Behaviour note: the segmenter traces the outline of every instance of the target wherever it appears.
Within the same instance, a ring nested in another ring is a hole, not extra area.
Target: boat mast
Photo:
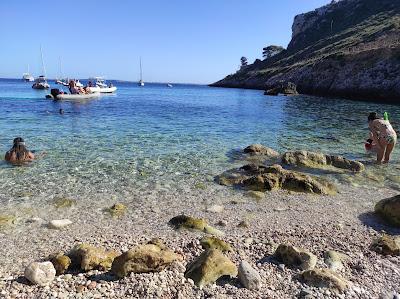
[[[41,58],[42,68],[44,77],[47,78],[46,71],[44,63],[42,48],[42,46],[40,46]]]
[[[140,58],[140,82],[143,82],[142,75],[142,65],[141,56]]]

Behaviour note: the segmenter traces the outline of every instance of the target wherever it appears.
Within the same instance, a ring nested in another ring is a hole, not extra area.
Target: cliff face
[[[382,100],[400,103],[400,0],[341,0],[307,13],[296,16],[292,28],[292,38],[286,51],[263,61],[258,61],[211,85],[213,86],[264,89],[270,88],[281,80],[294,82],[297,86],[300,93],[328,96],[339,96],[358,99]]]

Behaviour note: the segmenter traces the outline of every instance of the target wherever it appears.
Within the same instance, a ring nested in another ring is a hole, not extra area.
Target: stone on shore
[[[325,264],[329,267],[330,270],[335,271],[339,271],[343,269],[344,267],[342,261],[342,260],[347,257],[345,255],[341,253],[336,251],[330,250],[331,251],[326,251],[324,254],[324,260]]]
[[[385,255],[399,256],[400,254],[400,236],[393,236],[393,237],[386,234],[375,240],[371,246],[371,249],[376,252]]]
[[[49,228],[56,229],[60,229],[70,225],[73,223],[71,220],[67,219],[62,219],[58,220],[51,220],[48,225]]]
[[[308,270],[301,273],[300,276],[301,280],[308,285],[320,288],[328,288],[336,290],[341,291],[341,292],[347,289],[350,285],[350,283],[336,273],[330,270],[326,269],[314,269],[312,270]]]
[[[102,248],[95,247],[88,244],[83,243],[75,246],[68,254],[71,260],[73,267],[77,267],[84,271],[88,271],[93,269],[100,270],[109,270],[116,256],[119,254],[113,250],[107,251]]]
[[[115,258],[112,264],[111,271],[120,278],[127,276],[130,272],[137,273],[160,272],[172,263],[176,261],[181,261],[182,257],[166,247],[158,238],[157,241],[153,240],[147,244],[138,246],[134,249],[125,252],[121,255]]]
[[[9,225],[13,224],[16,219],[16,217],[12,215],[9,215],[4,214],[0,215],[0,229],[4,228]]]
[[[248,262],[243,260],[240,264],[238,268],[238,277],[243,286],[250,290],[259,290],[261,286],[261,277],[257,271],[253,268],[251,266]]]
[[[270,148],[260,144],[254,144],[250,145],[243,150],[245,154],[246,153],[252,155],[261,155],[269,157],[278,157],[279,155],[280,154],[276,151]]]
[[[375,213],[376,213],[389,223],[393,225],[394,226],[400,227],[400,195],[396,195],[396,196],[380,200],[375,206]]]
[[[65,273],[68,269],[71,264],[71,259],[67,256],[62,254],[58,254],[51,258],[50,260],[54,267],[56,271],[56,275],[60,275]]]
[[[24,274],[25,278],[29,280],[32,284],[36,284],[40,286],[44,286],[47,285],[53,281],[55,277],[56,273],[56,271],[52,263],[47,261],[48,262],[33,262],[26,267]]]
[[[224,208],[224,206],[220,205],[213,205],[209,207],[208,206],[207,211],[210,212],[215,213],[219,213],[223,212]]]
[[[205,236],[207,237],[203,237],[200,241],[200,243],[204,249],[218,249],[222,251],[222,252],[227,251],[233,251],[231,245],[224,241],[212,236]]]
[[[313,269],[317,262],[317,257],[313,254],[307,250],[298,248],[293,246],[284,244],[280,244],[274,253],[274,257],[279,261],[290,267],[297,268],[302,270],[306,270]]]
[[[109,214],[113,217],[118,217],[123,216],[126,212],[127,208],[124,204],[120,203],[117,203],[115,204],[109,208],[106,209],[106,212],[111,213]]]
[[[225,234],[221,231],[209,225],[205,219],[197,218],[192,217],[184,215],[178,215],[169,220],[169,224],[175,228],[176,229],[182,229],[182,228],[190,230],[195,230],[215,235],[221,235]]]
[[[282,163],[293,166],[300,166],[312,168],[321,168],[325,166],[331,166],[342,169],[350,170],[356,172],[361,172],[365,170],[365,166],[361,162],[357,161],[353,161],[340,156],[326,155],[322,153],[319,153],[304,151],[285,152],[282,157]]]
[[[280,165],[276,164],[271,166],[267,166],[254,164],[248,164],[238,169],[234,169],[227,171],[215,178],[217,182],[222,185],[240,187],[249,190],[263,192],[278,189],[283,189],[291,191],[328,195],[334,194],[337,192],[334,185],[321,179],[297,172],[283,169]]]
[[[53,203],[56,208],[69,208],[75,205],[76,205],[76,200],[68,198],[62,197],[58,197],[53,200]]]
[[[212,284],[218,279],[222,276],[236,277],[238,273],[238,270],[236,266],[230,259],[223,255],[221,251],[217,249],[210,249],[205,251],[198,257],[186,267],[185,277],[193,280],[198,287],[202,287],[206,285]]]

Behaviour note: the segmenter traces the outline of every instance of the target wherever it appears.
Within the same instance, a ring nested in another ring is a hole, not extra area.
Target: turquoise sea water
[[[368,134],[366,118],[369,111],[388,112],[396,129],[400,127],[400,107],[388,105],[304,96],[288,97],[268,97],[263,95],[262,91],[214,88],[192,85],[175,85],[172,89],[163,84],[148,84],[142,88],[133,83],[114,82],[118,89],[116,94],[81,103],[55,102],[44,98],[47,92],[32,90],[31,84],[15,80],[0,80],[0,152],[2,156],[10,147],[14,137],[20,136],[25,139],[28,148],[43,156],[27,166],[17,168],[0,161],[0,202],[5,206],[22,201],[29,195],[30,205],[39,204],[57,195],[93,200],[100,196],[127,196],[152,188],[158,188],[166,192],[181,190],[185,184],[192,185],[203,181],[212,186],[212,177],[233,166],[230,152],[254,143],[262,143],[279,151],[304,149],[342,155],[364,161],[373,161],[375,157],[366,155],[363,144]],[[387,166],[377,166],[367,163],[367,173],[358,176],[330,175],[332,179],[340,183],[350,182],[356,185],[400,188],[399,169],[399,148],[395,149],[392,163]],[[65,115],[58,114],[60,108],[64,109]]]

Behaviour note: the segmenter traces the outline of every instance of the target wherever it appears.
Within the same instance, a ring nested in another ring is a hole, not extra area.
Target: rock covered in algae
[[[386,255],[399,256],[400,254],[400,236],[393,236],[393,237],[386,234],[375,240],[371,246],[371,249],[381,254]]]
[[[283,189],[292,191],[328,195],[337,193],[336,187],[332,184],[324,180],[298,172],[284,169],[280,165],[276,164],[271,166],[267,166],[256,164],[248,164],[238,169],[234,169],[227,171],[216,177],[216,181],[221,185],[241,187],[248,190],[263,192],[278,189]]]
[[[127,208],[124,204],[120,203],[117,203],[115,204],[109,208],[106,209],[106,212],[110,213],[112,217],[118,217],[123,216],[126,212]]]
[[[340,291],[344,291],[350,286],[349,282],[336,273],[330,270],[326,269],[314,269],[305,271],[300,274],[300,279],[308,285],[320,288],[328,288]]]
[[[67,256],[63,254],[58,254],[50,258],[50,260],[54,267],[56,271],[56,275],[60,275],[65,273],[68,269],[71,264],[71,259]]]
[[[84,243],[83,243],[75,246],[68,254],[71,260],[73,267],[77,267],[84,271],[88,271],[93,269],[104,270],[108,270],[110,269],[114,259],[119,254],[113,250],[107,251],[102,248],[97,247]]]
[[[16,217],[12,215],[0,214],[0,229],[5,228],[7,226],[11,225],[16,221]]]
[[[375,206],[375,213],[376,213],[389,223],[395,226],[396,226],[400,227],[400,195],[397,195],[393,197],[380,200]]]
[[[33,262],[27,266],[24,272],[24,274],[25,278],[29,280],[32,284],[36,284],[42,286],[48,285],[50,283],[54,280],[56,273],[56,271],[52,263],[47,261],[48,262]]]
[[[203,237],[200,241],[200,243],[204,249],[218,249],[222,251],[222,252],[227,251],[233,251],[231,245],[224,241],[220,239],[213,236],[205,236],[207,237]]]
[[[298,248],[293,246],[284,244],[280,244],[274,253],[274,257],[279,261],[290,267],[297,268],[302,270],[306,270],[313,269],[317,262],[317,257],[313,254],[307,250]]]
[[[195,230],[215,235],[223,235],[223,232],[209,225],[205,219],[197,218],[192,217],[184,215],[179,215],[170,219],[169,224],[175,228],[176,229],[182,229],[182,228],[191,230]]]
[[[121,278],[132,272],[135,273],[160,272],[173,262],[182,260],[182,257],[166,247],[159,239],[150,241],[148,244],[141,245],[122,254],[114,259],[111,270],[114,274]]]
[[[365,170],[365,166],[361,162],[357,161],[353,161],[345,158],[341,156],[327,155],[319,153],[304,151],[285,152],[282,157],[282,163],[289,165],[296,166],[300,166],[314,168],[320,168],[326,166],[332,166],[337,168],[344,169],[356,172],[361,172]]]
[[[73,206],[76,205],[76,200],[68,198],[62,197],[58,197],[53,200],[53,203],[56,208],[68,208]]]
[[[238,270],[236,266],[228,257],[224,256],[220,250],[216,249],[209,249],[205,251],[191,263],[187,265],[185,273],[185,278],[191,278],[197,286],[201,287],[207,285],[214,283],[219,277],[225,276],[236,277],[238,273]]]
[[[242,151],[245,153],[252,155],[263,155],[269,157],[278,157],[279,155],[280,154],[276,151],[270,148],[260,144],[253,144],[248,146]]]

